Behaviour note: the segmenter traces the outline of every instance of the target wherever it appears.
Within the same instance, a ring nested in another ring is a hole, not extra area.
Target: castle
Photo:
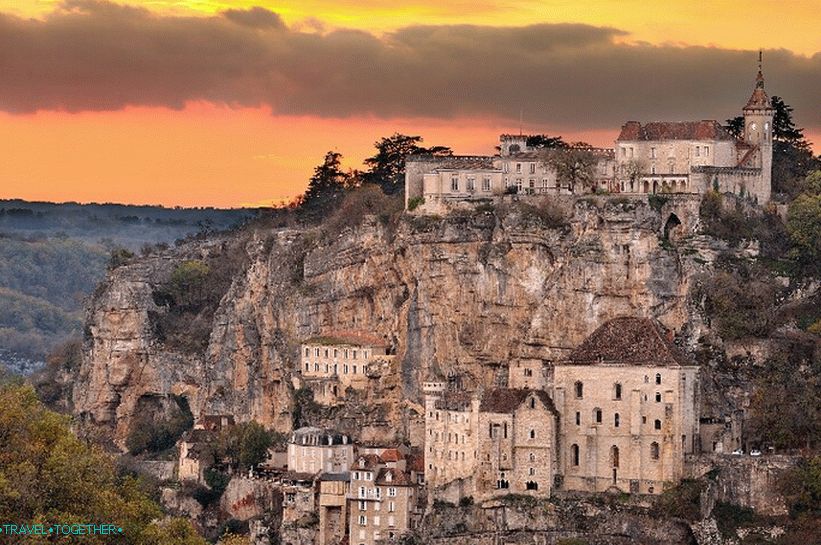
[[[674,193],[700,195],[711,189],[744,197],[763,205],[771,200],[773,110],[764,88],[764,80],[759,55],[759,68],[753,92],[742,110],[744,122],[743,134],[736,138],[716,120],[673,122],[669,121],[644,123],[629,121],[623,125],[612,149],[579,148],[593,156],[590,174],[594,180],[584,187],[560,176],[547,150],[527,144],[534,139],[525,135],[501,135],[498,155],[490,156],[445,156],[413,155],[406,159],[405,208],[430,213],[445,212],[454,205],[490,199],[511,193],[527,195],[548,194],[577,194],[587,192],[634,194]]]
[[[541,361],[525,362],[509,369],[508,387],[468,393],[442,380],[431,380],[422,384],[425,395],[425,480],[433,497],[456,501],[468,496],[481,500],[513,493],[549,497],[554,489],[587,492],[617,491],[633,493],[658,494],[683,478],[685,455],[699,452],[699,403],[698,368],[673,344],[668,332],[654,320],[622,316],[604,323],[564,360],[545,367]]]

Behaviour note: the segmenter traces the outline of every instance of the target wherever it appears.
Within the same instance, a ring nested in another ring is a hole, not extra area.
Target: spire
[[[751,96],[744,108],[744,110],[753,109],[766,109],[770,107],[770,101],[764,89],[764,80],[762,67],[763,61],[763,51],[759,49],[758,68],[758,74],[757,72],[755,87]]]
[[[763,52],[760,48],[759,52],[758,69],[756,80],[756,88],[764,89],[764,81],[762,68],[763,60]]]

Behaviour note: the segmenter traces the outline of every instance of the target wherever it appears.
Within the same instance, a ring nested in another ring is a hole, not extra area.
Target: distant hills
[[[84,304],[104,274],[112,252],[121,248],[137,253],[159,243],[171,244],[180,239],[198,234],[232,229],[265,212],[253,209],[169,208],[157,206],[31,202],[20,200],[0,200],[0,362],[13,372],[27,373],[37,368],[52,349],[61,342],[80,335]]]

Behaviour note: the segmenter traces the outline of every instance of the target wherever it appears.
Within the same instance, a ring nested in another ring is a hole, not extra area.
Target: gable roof
[[[512,413],[532,394],[539,398],[549,411],[556,413],[556,409],[549,395],[543,390],[521,389],[499,388],[486,391],[482,397],[480,404],[480,412],[499,413]]]
[[[570,354],[564,364],[606,364],[668,366],[685,366],[694,365],[685,354],[668,339],[668,332],[654,320],[635,317],[619,317],[608,321],[600,326],[577,348]]]
[[[648,122],[643,124],[636,121],[629,121],[623,125],[617,141],[652,141],[675,140],[734,140],[733,136],[721,125],[716,120],[704,120],[700,121],[668,122]]]
[[[382,468],[379,472],[374,482],[379,485],[396,486],[412,486],[414,484],[406,472],[395,468]],[[390,480],[387,479],[390,474]]]
[[[373,470],[382,465],[383,463],[382,459],[377,454],[362,454],[355,459],[350,469],[352,470]],[[360,463],[362,460],[364,463]]]

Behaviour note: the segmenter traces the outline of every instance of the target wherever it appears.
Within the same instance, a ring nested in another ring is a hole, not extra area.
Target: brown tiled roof
[[[486,391],[483,396],[480,403],[480,412],[500,413],[504,414],[514,412],[531,394],[535,394],[550,411],[555,413],[556,410],[550,396],[543,390],[500,388]]]
[[[435,402],[435,409],[446,410],[461,411],[469,409],[473,397],[470,392],[460,391],[446,391],[442,393],[442,397]]]
[[[365,346],[370,347],[385,347],[389,345],[385,340],[365,332],[357,331],[334,331],[312,337],[306,340],[304,344],[341,345]]]
[[[672,122],[650,122],[642,124],[636,121],[629,121],[622,126],[618,141],[650,141],[673,140],[733,140],[733,136],[728,133],[724,127],[714,120],[704,120],[702,121]]]
[[[414,484],[406,472],[395,468],[384,468],[379,471],[375,481],[377,485],[396,486],[411,486]],[[391,474],[391,481],[387,481],[387,475]]]
[[[398,449],[394,448],[385,449],[380,455],[380,458],[385,462],[395,462],[403,459],[404,458],[402,454]]]
[[[356,458],[351,466],[351,470],[364,470],[362,469],[372,470],[379,466],[383,463],[382,459],[376,454],[362,454]],[[360,460],[364,458],[364,465],[360,465]]]
[[[597,329],[577,348],[570,354],[565,363],[570,364],[615,364],[664,366],[694,365],[667,337],[668,332],[654,320],[634,317],[619,317],[606,322]]]
[[[753,109],[770,108],[771,106],[770,100],[764,89],[764,81],[762,72],[759,70],[756,80],[756,85],[753,92],[744,109]]]

